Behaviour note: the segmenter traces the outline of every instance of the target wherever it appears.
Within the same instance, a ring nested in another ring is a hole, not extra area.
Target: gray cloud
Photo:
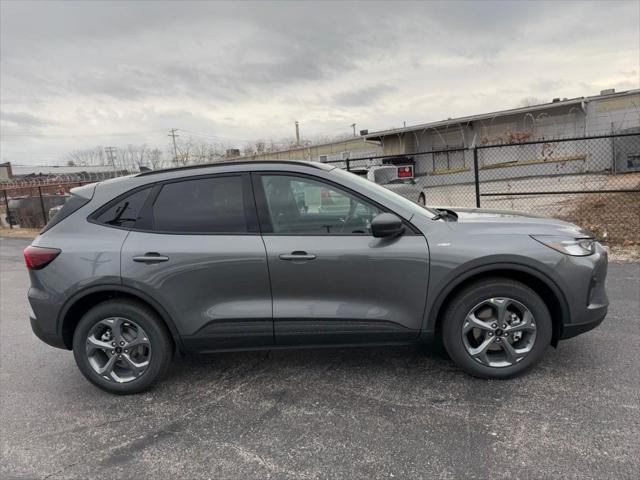
[[[392,85],[381,84],[379,85],[374,85],[361,88],[356,88],[343,92],[337,94],[332,97],[334,102],[339,105],[350,107],[357,107],[374,103],[379,99],[390,93],[397,92],[398,88]]]
[[[28,113],[24,112],[8,112],[4,110],[0,112],[0,120],[4,122],[8,122],[18,126],[37,127],[49,125],[53,122],[49,121]]]
[[[3,112],[3,135],[27,133],[38,127],[39,141],[2,140],[2,156],[10,160],[26,152],[55,161],[66,149],[82,146],[58,139],[62,133],[78,132],[77,142],[95,142],[102,135],[114,142],[121,141],[110,132],[187,128],[233,138],[263,138],[289,136],[294,119],[302,122],[303,131],[336,131],[356,122],[375,129],[408,122],[419,122],[510,107],[526,96],[545,98],[594,94],[601,88],[637,88],[640,8],[635,2],[252,2],[46,2],[0,2],[0,102]],[[143,140],[161,144],[166,141],[164,132]],[[13,122],[25,113],[22,123]]]

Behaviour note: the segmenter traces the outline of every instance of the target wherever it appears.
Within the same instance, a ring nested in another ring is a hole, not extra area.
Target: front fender
[[[421,338],[428,341],[434,337],[437,319],[447,297],[468,280],[475,278],[481,278],[495,273],[516,272],[534,277],[545,285],[558,299],[562,313],[562,324],[571,318],[571,314],[569,304],[563,292],[568,288],[564,283],[563,279],[556,275],[551,267],[543,263],[528,257],[513,255],[492,255],[475,259],[462,264],[438,276],[438,268],[432,268],[432,276],[430,280],[426,311],[421,332]]]

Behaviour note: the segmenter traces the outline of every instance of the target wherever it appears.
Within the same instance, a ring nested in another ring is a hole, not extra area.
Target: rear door
[[[369,223],[383,208],[366,199],[322,179],[305,175],[274,173],[252,174],[263,237],[267,251],[272,289],[275,338],[278,345],[407,341],[418,336],[424,312],[427,291],[429,254],[426,239],[408,226],[404,235],[390,239],[373,238]]]
[[[272,345],[273,341],[271,298],[265,248],[258,230],[255,207],[248,174],[225,174],[186,178],[160,183],[153,188],[138,220],[122,246],[121,267],[123,283],[145,292],[166,308],[173,319],[187,349],[203,350]]]

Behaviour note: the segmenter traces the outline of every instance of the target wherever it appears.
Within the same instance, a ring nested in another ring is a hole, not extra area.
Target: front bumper
[[[607,314],[609,302],[605,287],[608,265],[608,258],[607,251],[600,245],[596,243],[596,253],[590,256],[577,258],[572,269],[575,275],[570,283],[573,287],[572,292],[572,301],[570,305],[571,317],[569,322],[564,323],[561,330],[560,339],[571,338],[595,328],[602,323]]]
[[[562,329],[560,339],[568,339],[591,330],[595,328],[601,324],[606,316],[608,308],[607,305],[593,310],[593,318],[592,318],[584,322],[578,323],[565,324]]]

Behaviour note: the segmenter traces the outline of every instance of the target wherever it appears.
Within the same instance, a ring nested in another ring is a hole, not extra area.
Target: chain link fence
[[[640,244],[640,133],[621,134],[532,141],[509,144],[481,145],[469,148],[450,148],[397,155],[385,155],[326,161],[339,167],[368,178],[417,203],[433,207],[479,207],[497,210],[513,210],[570,221],[596,233],[600,239],[615,244]],[[0,201],[8,214],[3,218],[9,226],[40,228],[48,221],[51,209],[64,203],[72,187],[132,173],[126,171],[65,175],[0,182]]]
[[[496,210],[512,210],[570,221],[594,232],[600,239],[618,244],[629,243],[640,244],[640,133],[620,134],[533,141],[493,145],[481,145],[469,148],[454,148],[395,155],[329,161],[329,163],[369,178],[417,203],[433,207],[478,207]],[[409,167],[410,176],[402,178],[404,167]]]
[[[91,172],[82,172],[75,174],[60,174],[53,176],[42,175],[16,179],[0,180],[0,209],[2,225],[11,229],[15,227],[26,228],[41,228],[46,224],[56,208],[64,204],[69,196],[69,192],[72,188],[133,173],[126,170]]]

